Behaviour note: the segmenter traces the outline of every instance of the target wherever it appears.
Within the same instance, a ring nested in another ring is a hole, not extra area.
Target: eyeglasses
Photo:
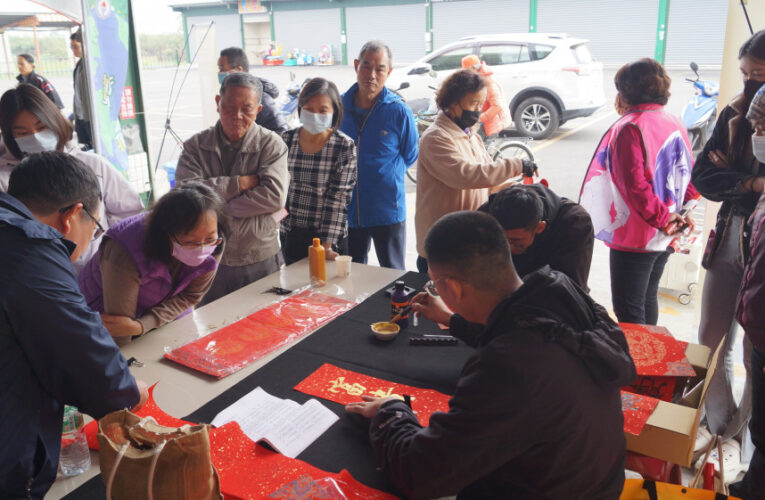
[[[436,287],[436,283],[444,279],[449,278],[445,276],[434,280],[430,280],[424,285],[424,289],[430,296],[435,297],[440,297]]]
[[[97,226],[94,232],[92,240],[96,240],[105,233],[105,230],[98,220],[89,212],[87,208],[83,204],[82,209],[88,216]],[[76,205],[76,203],[59,209],[59,213],[64,213],[68,211]]]
[[[218,246],[222,243],[224,239],[223,237],[219,237],[215,239],[208,240],[201,242],[181,242],[174,236],[172,236],[173,240],[179,245],[183,247],[192,248],[199,248],[207,246]]]

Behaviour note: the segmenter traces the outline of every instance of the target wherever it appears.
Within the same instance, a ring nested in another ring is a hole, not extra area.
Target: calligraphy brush
[[[407,306],[397,313],[390,321],[392,323],[399,321],[402,317],[410,312],[413,304],[409,303],[411,304]]]

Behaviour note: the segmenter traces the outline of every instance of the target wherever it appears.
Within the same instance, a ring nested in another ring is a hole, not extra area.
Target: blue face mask
[[[321,133],[332,127],[333,114],[327,114],[313,113],[306,110],[300,110],[300,121],[303,127],[311,134],[316,135]]]
[[[219,72],[218,75],[218,80],[220,84],[222,84],[225,77],[229,75],[229,73],[227,72]]]
[[[21,151],[28,154],[38,153],[48,151],[54,151],[58,143],[58,137],[52,130],[46,129],[31,135],[15,138],[16,143]]]

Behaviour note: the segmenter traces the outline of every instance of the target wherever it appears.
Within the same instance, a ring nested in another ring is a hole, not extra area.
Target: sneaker
[[[706,450],[713,436],[709,431],[706,425],[700,425],[698,429],[694,449],[694,461],[698,460],[699,456],[697,455],[703,454]]]
[[[734,438],[722,444],[723,466],[726,484],[735,481],[741,469],[741,454],[740,445]],[[720,469],[718,457],[718,448],[714,447],[708,458],[707,462],[714,464],[716,473],[719,473]],[[697,470],[705,466],[702,462],[704,458],[703,455],[697,460],[695,466]]]

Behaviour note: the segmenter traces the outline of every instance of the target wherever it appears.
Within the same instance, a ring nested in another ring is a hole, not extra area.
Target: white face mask
[[[310,133],[314,135],[320,134],[330,128],[332,125],[333,114],[327,114],[313,113],[306,110],[300,110],[300,121],[303,127]]]
[[[52,130],[48,129],[36,133],[21,137],[15,138],[16,143],[21,151],[28,154],[38,153],[48,151],[54,151],[58,143],[58,137]]]
[[[756,132],[752,137],[752,142],[753,152],[756,159],[761,163],[765,163],[765,135],[756,135]]]

